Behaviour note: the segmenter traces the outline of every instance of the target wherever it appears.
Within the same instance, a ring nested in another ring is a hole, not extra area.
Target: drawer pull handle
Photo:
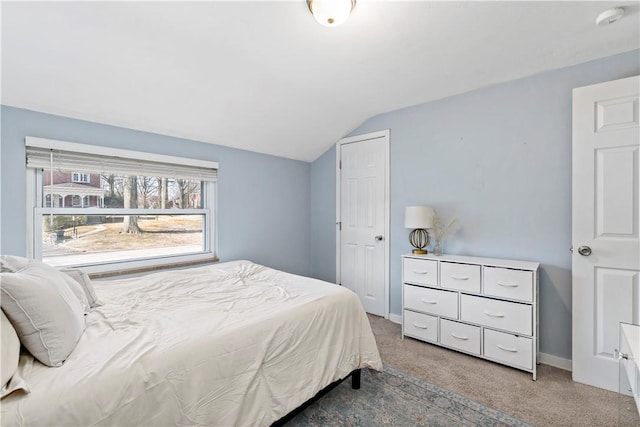
[[[449,334],[456,339],[461,340],[467,340],[470,338],[461,336],[455,334],[455,333],[452,332],[452,333]]]
[[[482,312],[486,315],[490,316],[491,317],[502,318],[506,317],[502,314],[496,313],[491,313],[486,311]]]
[[[519,350],[511,348],[500,346],[502,345],[497,345],[498,348],[504,351],[515,353],[519,352],[517,351]]]
[[[419,325],[415,323],[413,323],[413,326],[420,329],[428,329],[428,327],[423,325]]]
[[[469,280],[469,277],[465,276],[459,276],[451,275],[451,278],[455,280]]]
[[[422,302],[426,304],[437,304],[437,301],[431,300],[427,300],[421,299]]]
[[[426,271],[413,271],[414,274],[425,275],[429,273]]]
[[[513,283],[506,283],[499,281],[495,282],[500,286],[507,287],[517,287],[520,285]]]

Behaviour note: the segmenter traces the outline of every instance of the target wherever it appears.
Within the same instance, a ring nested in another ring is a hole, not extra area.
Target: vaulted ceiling
[[[327,28],[316,23],[303,0],[294,1],[134,2],[2,2],[2,104],[92,121],[180,137],[311,162],[371,116],[498,83],[636,49],[640,46],[639,1],[535,2],[446,2],[415,1],[411,2],[359,0],[349,20],[341,27]],[[593,22],[599,13],[613,6],[625,6],[625,18],[612,25],[597,28]]]

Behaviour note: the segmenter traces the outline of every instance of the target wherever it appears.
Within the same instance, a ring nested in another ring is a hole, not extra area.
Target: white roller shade
[[[38,138],[27,138],[26,145],[26,167],[31,168],[50,169],[51,159],[53,159],[53,170],[132,176],[162,177],[203,181],[217,181],[217,163],[185,158],[176,158],[145,153],[114,149],[110,150],[104,147],[85,146],[78,144],[55,141],[42,140]],[[94,152],[74,151],[57,148],[62,145],[67,145],[62,148],[71,148],[94,147],[86,150]],[[153,161],[142,157],[154,157]],[[113,155],[105,152],[111,151]]]

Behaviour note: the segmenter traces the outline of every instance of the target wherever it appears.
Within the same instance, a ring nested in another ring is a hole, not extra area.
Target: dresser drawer
[[[403,326],[403,331],[405,335],[410,336],[424,340],[434,342],[438,342],[438,318],[434,316],[429,315],[406,310],[404,311]]]
[[[440,324],[440,343],[444,345],[478,355],[480,354],[480,327],[460,323],[444,319],[441,319]]]
[[[458,294],[455,292],[409,285],[404,284],[404,308],[441,316],[456,318],[458,317]]]
[[[423,259],[405,258],[403,262],[403,281],[413,283],[434,286],[438,286],[437,261]]]
[[[517,336],[511,334],[485,329],[484,332],[484,355],[489,358],[526,369],[533,369],[533,340],[529,338]]]
[[[515,270],[503,268],[489,267],[484,267],[483,273],[484,283],[484,294],[513,299],[531,302],[533,301],[533,272],[529,271]]]
[[[440,273],[441,279],[440,281],[441,287],[470,292],[480,293],[480,273],[481,269],[479,265],[473,265],[445,262],[441,262],[440,267]]]
[[[480,297],[461,294],[461,315],[460,319],[466,321],[507,331],[532,336],[532,305],[496,300]]]

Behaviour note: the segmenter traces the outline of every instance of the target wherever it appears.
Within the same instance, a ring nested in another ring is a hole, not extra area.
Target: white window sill
[[[125,275],[158,270],[183,267],[200,264],[217,262],[218,258],[212,253],[201,253],[197,254],[178,255],[167,257],[132,260],[108,263],[94,264],[60,266],[59,268],[77,268],[81,269],[89,274],[91,278],[100,278]]]

